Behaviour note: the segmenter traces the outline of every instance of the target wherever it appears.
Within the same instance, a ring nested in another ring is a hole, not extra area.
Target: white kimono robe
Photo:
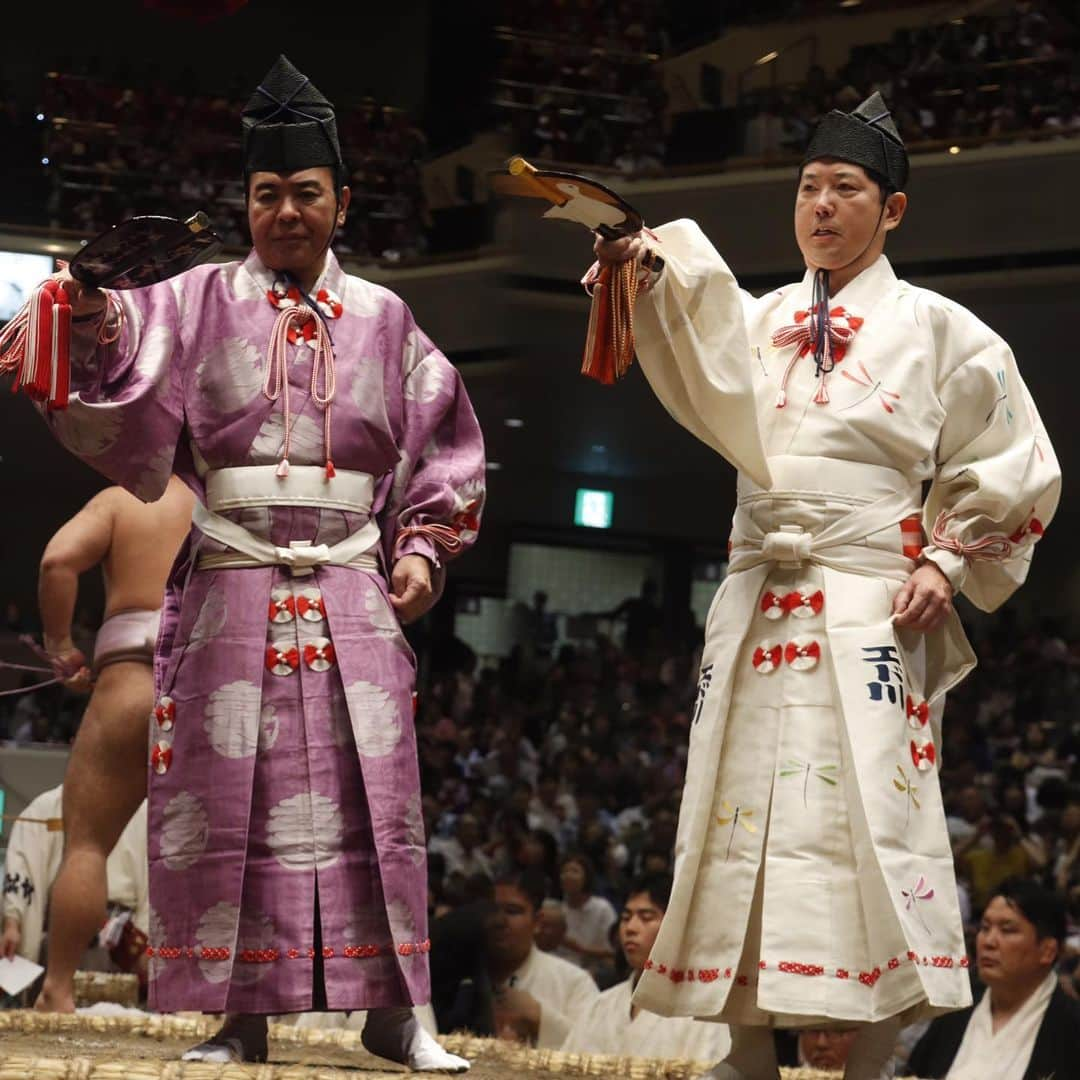
[[[834,325],[855,332],[831,374],[818,377],[812,354],[799,357],[799,344],[772,347],[773,333],[806,324],[813,276],[756,299],[744,292],[694,222],[680,221],[658,228],[654,247],[667,263],[652,288],[638,299],[634,325],[639,360],[655,392],[673,417],[740,470],[729,570],[709,612],[677,839],[674,894],[634,1001],[664,1015],[718,1016],[732,1023],[800,1025],[830,1018],[870,1022],[899,1013],[909,1020],[969,1004],[969,982],[952,860],[937,773],[944,695],[975,663],[955,612],[942,630],[927,636],[893,628],[890,603],[921,553],[937,563],[957,589],[986,611],[1002,603],[1027,575],[1032,547],[1056,508],[1061,478],[1053,451],[1007,344],[966,309],[897,279],[884,255],[830,299]]]
[[[578,1014],[561,1048],[564,1052],[612,1055],[659,1059],[678,1059],[714,1063],[723,1058],[730,1048],[730,1034],[726,1024],[683,1017],[664,1017],[642,1009],[631,1018],[633,979],[629,978],[602,992],[588,1008]]]
[[[525,961],[508,980],[508,986],[527,992],[538,1001],[541,1007],[541,1017],[535,1046],[541,1049],[560,1049],[574,1019],[590,1006],[599,995],[599,991],[591,976],[581,968],[552,954],[543,952],[534,946]]]
[[[19,954],[35,963],[39,962],[46,924],[49,892],[60,868],[64,835],[62,831],[48,831],[47,826],[28,820],[17,820],[12,827],[5,857],[3,915],[19,920],[22,935]],[[145,934],[149,924],[146,805],[144,801],[123,831],[106,864],[109,903],[132,911],[132,922]],[[19,817],[26,819],[61,819],[62,785],[44,792],[31,801]]]

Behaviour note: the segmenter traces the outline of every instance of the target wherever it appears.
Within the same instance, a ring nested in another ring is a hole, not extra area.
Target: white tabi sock
[[[702,1077],[702,1080],[779,1080],[779,1071],[772,1028],[767,1026],[733,1025],[730,1029],[732,1047],[727,1057]]]
[[[200,1061],[215,1064],[239,1064],[247,1062],[261,1063],[267,1061],[267,1020],[261,1016],[230,1016],[215,1036],[183,1053],[181,1061]]]
[[[899,1017],[891,1017],[885,1020],[861,1026],[851,1045],[844,1073],[844,1080],[890,1080],[895,1076],[893,1059],[897,1039],[901,1026]]]
[[[407,1066],[415,1072],[436,1072],[461,1073],[470,1069],[470,1062],[446,1051],[422,1026],[409,1007],[383,1007],[369,1010],[361,1040],[365,1048],[373,1054]]]

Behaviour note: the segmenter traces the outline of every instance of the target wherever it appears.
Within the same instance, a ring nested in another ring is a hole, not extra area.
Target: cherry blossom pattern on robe
[[[261,754],[268,753],[274,746],[278,738],[280,727],[280,722],[276,709],[273,704],[262,705],[260,712],[258,735],[257,752]]]
[[[187,647],[189,652],[200,649],[211,643],[222,631],[227,621],[227,608],[224,591],[209,590],[190,633]]]
[[[164,941],[164,925],[160,916],[151,905],[148,910],[148,941],[150,947],[147,952],[147,980],[154,981],[161,975],[164,969],[165,961],[158,955],[157,950]]]
[[[237,680],[221,687],[209,694],[204,715],[204,728],[213,749],[223,757],[233,759],[248,757],[254,754],[258,748],[261,688],[244,680]]]
[[[411,856],[415,864],[419,866],[425,861],[426,849],[426,831],[423,818],[420,792],[412,792],[406,804],[404,818],[406,839],[411,848]]]
[[[200,359],[195,368],[196,387],[209,403],[226,415],[251,408],[262,393],[264,354],[262,349],[245,338],[228,337],[221,340]]]
[[[201,801],[190,792],[182,791],[167,802],[163,812],[162,826],[159,833],[160,851],[163,863],[168,869],[177,871],[189,869],[200,859],[206,849],[209,831],[209,821],[207,812]]]
[[[234,984],[242,986],[257,983],[268,974],[273,963],[279,959],[281,952],[274,923],[264,912],[243,910],[240,915],[237,931],[236,954],[231,978]]]
[[[395,899],[387,903],[387,915],[395,948],[400,958],[421,960],[427,951],[427,941],[419,941],[419,932],[416,921],[408,905],[402,901]]]
[[[221,983],[228,979],[230,975],[234,938],[240,914],[238,906],[221,901],[205,911],[199,921],[196,933],[196,951],[199,958],[199,969],[203,977],[210,983]]]
[[[353,724],[353,729],[358,751],[364,757],[385,757],[393,752],[402,735],[402,722],[397,704],[388,690],[366,681],[358,680],[345,687],[345,694]]]
[[[305,791],[281,801],[270,810],[267,826],[266,842],[278,863],[285,869],[299,871],[324,870],[334,865],[340,859],[343,824],[340,807],[331,800],[319,794]]]

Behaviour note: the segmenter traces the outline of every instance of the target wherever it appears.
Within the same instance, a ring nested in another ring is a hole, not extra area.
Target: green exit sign
[[[578,489],[576,494],[574,516],[574,524],[581,526],[595,528],[610,528],[612,523],[614,495],[611,491],[588,489]]]

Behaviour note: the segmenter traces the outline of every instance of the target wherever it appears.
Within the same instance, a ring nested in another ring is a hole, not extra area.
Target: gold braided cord
[[[384,1071],[362,1048],[359,1032],[343,1029],[308,1029],[279,1024],[270,1025],[271,1055],[283,1050],[307,1052],[318,1049],[357,1052],[361,1056],[354,1066],[302,1063],[255,1065],[225,1065],[144,1058],[131,1040],[200,1042],[219,1028],[220,1019],[199,1014],[128,1016],[117,1017],[36,1013],[31,1010],[0,1010],[0,1036],[46,1036],[50,1057],[0,1052],[0,1080],[401,1080],[401,1068]],[[605,1077],[614,1080],[694,1080],[710,1067],[704,1063],[568,1053],[530,1049],[506,1042],[455,1033],[439,1039],[446,1049],[471,1060],[476,1080],[552,1080],[563,1077]],[[841,1074],[809,1069],[781,1069],[782,1080],[839,1080]],[[69,1043],[79,1056],[58,1057],[62,1043]],[[88,1056],[86,1042],[109,1043],[113,1045],[94,1046],[94,1056]]]
[[[614,360],[615,378],[622,378],[631,366],[634,355],[633,312],[638,290],[637,263],[633,260],[627,260],[618,266],[618,271],[610,276],[612,337],[611,344]]]

